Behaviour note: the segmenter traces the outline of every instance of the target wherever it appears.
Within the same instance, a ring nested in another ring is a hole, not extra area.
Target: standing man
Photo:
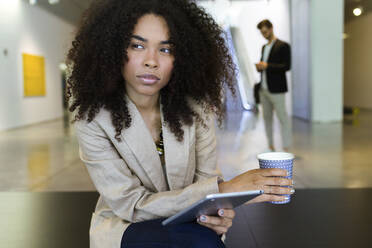
[[[273,24],[268,20],[266,19],[257,24],[257,26],[264,38],[268,40],[267,44],[263,46],[262,50],[261,61],[256,64],[256,68],[261,74],[261,78],[259,94],[263,109],[263,114],[266,134],[270,151],[274,151],[273,134],[273,111],[275,111],[280,122],[283,150],[287,151],[291,144],[291,126],[286,109],[285,98],[285,94],[288,90],[286,77],[285,73],[290,69],[290,48],[289,44],[276,38],[273,31]]]

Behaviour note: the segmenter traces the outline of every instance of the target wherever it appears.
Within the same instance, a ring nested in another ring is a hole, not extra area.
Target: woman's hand
[[[221,209],[217,212],[219,216],[209,216],[203,215],[198,218],[198,223],[213,230],[219,235],[221,235],[227,232],[228,230],[232,225],[232,221],[235,216],[235,211],[232,209]]]
[[[283,177],[287,176],[287,171],[283,169],[254,169],[256,170],[251,170],[237,176],[229,181],[220,183],[219,186],[220,193],[235,192],[253,190],[263,190],[265,193],[257,197],[250,201],[248,203],[271,201],[284,201],[286,197],[285,194],[294,194],[293,185],[293,180],[284,178]],[[291,186],[289,187],[281,187],[283,186]]]

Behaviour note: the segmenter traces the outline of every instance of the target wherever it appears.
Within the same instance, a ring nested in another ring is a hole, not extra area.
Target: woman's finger
[[[289,195],[287,194],[292,194],[296,191],[294,189],[290,187],[291,188],[286,187],[274,186],[267,186],[267,185],[263,187],[263,189],[265,194],[277,194],[279,195],[284,194]]]
[[[235,211],[232,209],[221,209],[218,211],[218,215],[225,218],[233,219],[235,216]]]
[[[287,200],[287,196],[281,195],[267,194],[263,194],[249,201],[247,204],[262,202],[275,201],[282,201]]]
[[[218,217],[202,215],[202,216],[199,217],[199,219],[201,222],[210,224],[218,226],[225,226],[225,222],[224,218],[220,217]]]
[[[199,224],[206,227],[211,229],[213,230],[219,235],[226,233],[228,231],[228,227],[220,226],[213,225],[208,223],[205,223],[198,221]]]
[[[280,186],[291,186],[293,185],[293,181],[294,180],[285,178],[277,177],[262,177],[261,180],[260,180],[263,185]]]
[[[288,176],[288,174],[287,170],[283,169],[273,168],[269,168],[271,169],[258,169],[258,170],[262,176],[269,177],[277,176],[284,177]]]
[[[219,226],[230,227],[232,224],[232,219],[228,218],[221,217],[209,216],[203,215],[199,217],[199,219],[201,222],[210,224],[215,226]]]

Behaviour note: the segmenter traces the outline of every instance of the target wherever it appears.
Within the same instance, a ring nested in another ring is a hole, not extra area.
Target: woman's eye
[[[172,50],[169,48],[161,48],[160,51],[166,53],[171,54]]]
[[[142,49],[145,47],[139,44],[132,44],[131,47],[137,49]]]

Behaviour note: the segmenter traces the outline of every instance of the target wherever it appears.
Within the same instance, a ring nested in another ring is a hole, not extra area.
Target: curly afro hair
[[[125,82],[121,71],[127,60],[127,51],[134,28],[139,18],[146,14],[153,14],[163,17],[168,25],[171,40],[174,45],[172,52],[175,59],[171,78],[169,82],[160,92],[162,109],[165,121],[179,141],[183,140],[182,124],[191,125],[195,119],[201,120],[200,116],[190,107],[188,98],[203,106],[204,112],[214,112],[218,118],[220,124],[224,116],[223,98],[225,89],[230,89],[235,96],[234,86],[236,70],[224,38],[225,34],[212,17],[193,1],[187,0],[104,0],[93,2],[92,6],[84,13],[80,26],[67,57],[67,63],[71,71],[67,81],[67,100],[71,100],[69,111],[75,112],[74,121],[85,119],[92,121],[101,108],[105,108],[111,113],[112,123],[116,131],[116,139],[120,140],[120,135],[123,129],[130,127],[131,123],[131,118],[125,98]]]

